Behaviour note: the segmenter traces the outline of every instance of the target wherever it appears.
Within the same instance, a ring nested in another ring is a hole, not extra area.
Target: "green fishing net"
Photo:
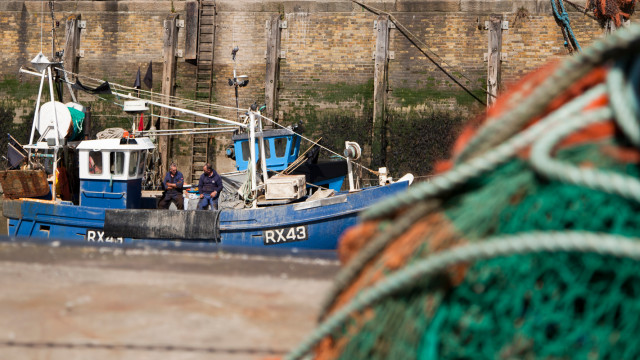
[[[591,253],[564,252],[560,251],[501,256],[468,264],[461,281],[453,281],[446,275],[416,279],[414,286],[386,298],[353,317],[333,333],[335,341],[340,343],[339,359],[640,359],[640,341],[635,339],[640,331],[640,263],[634,260]],[[576,185],[547,180],[536,173],[524,159],[515,159],[473,180],[443,200],[440,210],[466,243],[480,242],[492,236],[542,231],[576,230],[636,237],[640,234],[640,207],[637,203],[618,196]],[[613,140],[561,150],[556,157],[577,164],[639,178],[640,172],[637,165],[615,161],[603,155],[602,147],[613,145]],[[420,246],[409,258],[405,267],[430,255],[427,246]]]
[[[69,106],[68,109],[71,115],[72,120],[73,132],[70,136],[69,140],[73,141],[74,140],[80,140],[83,134],[82,129],[83,131],[83,124],[85,117],[85,113]]]

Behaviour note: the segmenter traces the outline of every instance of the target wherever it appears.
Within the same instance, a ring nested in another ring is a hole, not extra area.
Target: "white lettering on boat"
[[[118,243],[123,243],[125,238],[119,237],[105,237],[103,231],[96,229],[87,229],[85,239],[87,242]]]
[[[290,227],[286,228],[276,229],[267,230],[263,231],[264,241],[264,245],[272,245],[280,243],[286,243],[291,242],[308,240],[308,235],[307,226],[298,226],[296,227]]]

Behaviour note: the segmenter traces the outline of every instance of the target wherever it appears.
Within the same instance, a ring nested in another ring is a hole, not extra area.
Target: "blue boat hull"
[[[400,182],[382,187],[369,188],[353,193],[341,193],[329,198],[313,201],[253,209],[221,210],[219,214],[219,242],[213,237],[209,240],[200,242],[213,245],[252,247],[319,249],[335,249],[340,235],[347,227],[356,224],[358,213],[381,199],[405,190],[408,186],[408,182]],[[4,215],[9,218],[9,235],[19,237],[42,238],[50,238],[63,241],[103,244],[120,244],[146,242],[157,242],[158,240],[104,237],[105,209],[28,200],[4,200]],[[131,210],[131,222],[135,223],[135,210]]]

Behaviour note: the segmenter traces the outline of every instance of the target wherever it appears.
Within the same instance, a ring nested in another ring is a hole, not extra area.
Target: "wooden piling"
[[[616,22],[612,19],[608,19],[605,24],[604,30],[605,36],[607,36],[613,34],[618,28],[615,23]],[[630,25],[630,21],[628,20],[622,20],[621,28],[622,27],[629,27]]]
[[[277,122],[277,110],[278,84],[279,78],[279,67],[281,47],[281,23],[280,14],[275,14],[266,22],[267,36],[266,66],[265,87],[265,93],[266,109],[265,116]]]
[[[177,20],[179,16],[178,14],[169,14],[163,24],[164,29],[163,36],[163,56],[164,60],[163,65],[162,91],[163,101],[167,104],[173,104],[171,97],[175,95],[175,83],[177,59],[176,55],[178,34]],[[161,162],[161,176],[164,176],[168,169],[169,140],[167,136],[159,136],[159,147]],[[169,122],[167,118],[171,116],[172,112],[168,109],[162,107],[161,112],[162,117],[160,120],[160,130],[165,130],[169,129]]]
[[[64,69],[74,74],[78,73],[79,65],[79,57],[80,39],[81,27],[80,29],[81,14],[73,14],[68,17],[66,21],[65,43],[64,52]],[[69,90],[73,92],[73,96],[72,97],[77,99],[77,90],[73,89],[69,86]],[[75,75],[71,75],[67,77],[69,81],[75,81]]]
[[[387,90],[389,46],[389,35],[390,23],[388,15],[380,15],[377,20],[376,25],[376,48],[375,52],[373,113],[372,136],[372,154],[374,159],[374,163],[380,165],[384,164],[385,158],[385,153],[384,134],[385,128],[384,124]]]
[[[199,15],[199,5],[197,1],[186,1],[185,5],[186,27],[184,58],[186,60],[197,60],[198,44]]]
[[[491,106],[495,103],[499,88],[500,81],[501,67],[502,32],[502,16],[498,15],[492,14],[488,23],[488,51],[487,58],[488,64],[487,87],[487,107]]]

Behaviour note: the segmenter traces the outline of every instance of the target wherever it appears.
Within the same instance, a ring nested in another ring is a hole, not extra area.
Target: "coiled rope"
[[[312,350],[317,343],[347,321],[353,313],[364,309],[386,297],[413,285],[417,282],[425,282],[431,277],[454,265],[462,263],[468,263],[512,255],[545,252],[569,252],[592,253],[636,260],[640,260],[640,239],[633,240],[628,237],[577,231],[575,232],[535,232],[523,235],[514,236],[498,237],[479,243],[470,244],[436,253],[429,257],[391,274],[384,280],[357,295],[352,301],[342,307],[316,328],[314,332],[297,347],[284,358],[288,360],[300,359]]]
[[[107,139],[122,138],[123,134],[124,134],[125,130],[121,128],[108,128],[104,130],[97,133],[96,136],[97,139]]]

